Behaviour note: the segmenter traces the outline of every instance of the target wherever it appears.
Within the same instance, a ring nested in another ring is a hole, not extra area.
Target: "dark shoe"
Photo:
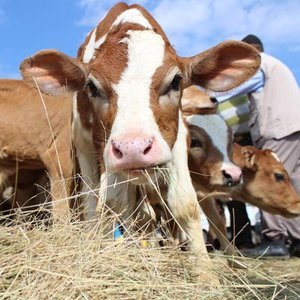
[[[241,249],[240,252],[246,257],[256,257],[269,258],[286,259],[290,257],[290,254],[284,240],[278,239],[280,240],[268,241],[263,241],[261,244],[254,248]]]
[[[294,240],[292,244],[292,255],[298,257],[300,257],[300,240]]]

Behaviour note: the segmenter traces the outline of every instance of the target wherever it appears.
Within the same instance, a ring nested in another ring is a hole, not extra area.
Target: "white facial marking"
[[[279,158],[276,153],[272,152],[271,153],[271,154],[276,160],[277,161],[280,163],[281,162]]]
[[[122,75],[119,83],[114,86],[114,89],[119,97],[118,104],[118,111],[113,128],[114,132],[121,131],[129,127],[140,128],[142,123],[146,129],[149,126],[153,126],[155,120],[150,105],[150,88],[153,76],[158,67],[162,65],[164,56],[164,49],[165,45],[161,36],[151,31],[128,31],[129,36],[128,43],[128,64]]]
[[[216,114],[210,115],[193,115],[186,117],[187,122],[192,125],[202,128],[208,135],[211,139],[214,145],[222,154],[224,158],[224,163],[228,163],[232,164],[228,156],[228,128],[224,120],[220,116]]]
[[[108,32],[114,27],[122,23],[128,22],[141,25],[148,29],[152,29],[152,27],[148,21],[142,14],[138,9],[129,9],[120,14],[113,23],[111,27]],[[101,37],[96,41],[96,34],[97,28],[95,28],[92,33],[89,41],[84,51],[83,61],[84,63],[88,63],[94,58],[95,50],[100,48],[101,45],[105,42],[107,34],[106,34]]]
[[[95,42],[96,30],[95,28],[94,31],[93,31],[89,41],[85,49],[83,60],[84,63],[88,63],[93,59],[94,59],[95,50],[100,48],[100,47],[104,42],[106,38],[106,34],[100,38],[96,41]]]
[[[125,11],[118,16],[112,25],[112,27],[115,26],[119,25],[119,24],[127,22],[141,25],[147,29],[152,29],[152,27],[149,22],[142,14],[138,9],[134,8],[135,9],[130,9]]]
[[[150,106],[150,90],[153,77],[158,67],[163,64],[165,47],[165,43],[161,36],[150,30],[138,31],[129,31],[128,32],[128,63],[126,68],[122,74],[119,83],[113,86],[115,91],[118,96],[118,111],[111,130],[111,136],[121,136],[126,134],[131,131],[145,133],[154,137],[161,146],[164,154],[171,152],[169,147],[162,137]]]
[[[83,58],[83,62],[86,63],[87,63],[93,58],[95,50],[95,44],[96,28],[95,28],[92,33],[90,37],[89,41],[85,48]]]

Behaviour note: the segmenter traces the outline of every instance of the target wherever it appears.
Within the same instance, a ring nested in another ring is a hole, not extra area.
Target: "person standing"
[[[246,36],[242,41],[251,45],[257,49],[261,54],[261,67],[254,77],[239,87],[230,92],[222,94],[216,97],[219,102],[225,101],[229,98],[248,93],[249,101],[250,116],[248,124],[254,146],[261,149],[270,149],[276,153],[288,172],[294,187],[296,191],[300,194],[300,90],[295,78],[289,68],[277,59],[265,53],[261,40],[253,34]],[[286,240],[291,238],[292,244],[292,254],[296,256],[300,256],[300,217],[289,219],[262,211],[262,220],[263,228],[262,232],[264,239],[262,243],[254,248],[243,249],[242,252],[245,256],[252,256],[256,257],[261,255],[280,258],[287,258],[290,254],[286,245]]]

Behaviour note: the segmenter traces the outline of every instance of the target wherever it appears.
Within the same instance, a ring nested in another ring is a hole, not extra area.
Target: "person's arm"
[[[263,71],[260,68],[259,71],[251,78],[250,79],[239,86],[231,90],[226,92],[219,93],[214,97],[216,98],[218,102],[223,102],[231,98],[242,95],[257,91],[258,91],[263,88],[264,84],[265,84],[265,80]]]

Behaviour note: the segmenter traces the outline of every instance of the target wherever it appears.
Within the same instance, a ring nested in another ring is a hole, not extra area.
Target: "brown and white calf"
[[[215,231],[220,242],[222,250],[226,250],[226,254],[232,255],[236,253],[235,249],[228,241],[223,223],[216,210],[213,195],[221,191],[229,192],[243,182],[242,170],[232,162],[232,135],[231,131],[220,115],[216,114],[208,114],[206,115],[193,115],[185,117],[189,127],[191,140],[188,158],[188,163],[192,181],[197,193],[199,203],[207,218],[211,228]]]
[[[116,213],[122,213],[123,219],[130,218],[137,201],[144,197],[144,185],[150,186],[162,195],[161,201],[165,202],[175,219],[188,236],[190,243],[190,249],[205,251],[200,225],[200,213],[195,192],[190,177],[187,163],[188,147],[187,143],[188,131],[184,123],[180,107],[180,100],[183,88],[193,84],[198,84],[211,91],[225,91],[237,86],[255,73],[260,63],[259,54],[249,45],[232,41],[222,43],[204,52],[191,57],[184,58],[177,55],[159,25],[148,12],[138,5],[129,6],[120,2],[110,10],[104,19],[89,35],[78,53],[81,62],[55,50],[42,51],[25,60],[20,66],[25,81],[32,82],[32,76],[42,92],[59,95],[66,89],[74,91],[74,106],[73,113],[75,146],[81,170],[85,170],[83,176],[91,177],[100,170],[102,198]],[[91,204],[87,203],[87,218],[93,217],[96,200]]]
[[[196,190],[202,191],[203,195],[206,195],[223,187],[227,189],[239,185],[242,181],[242,170],[232,162],[232,135],[231,131],[221,116],[217,114],[208,114],[206,115],[194,115],[186,116],[185,118],[189,126],[191,141],[189,150],[188,163],[192,179]]]
[[[64,198],[71,195],[73,182],[72,178],[73,172],[73,165],[71,147],[71,97],[55,97],[48,95],[41,95],[37,90],[30,87],[23,81],[19,80],[0,79],[0,108],[2,115],[0,122],[0,167],[1,177],[5,182],[0,183],[1,188],[0,193],[2,195],[6,185],[15,187],[19,185],[20,189],[16,199],[20,199],[19,203],[13,203],[11,208],[15,208],[17,204],[24,203],[28,200],[26,195],[30,192],[31,197],[35,189],[34,184],[34,178],[30,180],[32,184],[29,187],[29,174],[38,174],[46,172],[50,179],[51,185],[51,189],[49,195],[55,200],[63,200],[61,201],[54,201],[54,213],[58,215],[69,212],[61,207],[68,207],[68,202]],[[27,188],[23,187],[26,181]]]

